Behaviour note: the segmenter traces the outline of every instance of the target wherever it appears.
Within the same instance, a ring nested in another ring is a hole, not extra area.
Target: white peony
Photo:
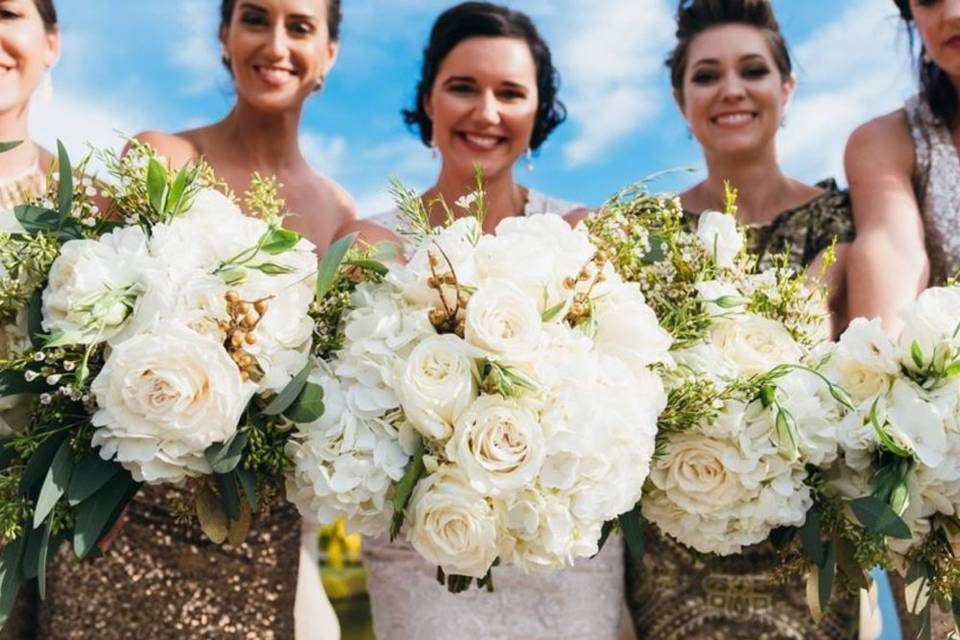
[[[417,345],[409,355],[397,390],[406,417],[423,437],[444,440],[451,435],[453,424],[464,410],[477,396],[477,386],[471,361],[465,343],[454,335],[439,335],[428,337]]]
[[[53,334],[65,334],[69,342],[84,344],[108,340],[121,330],[125,321],[135,310],[138,300],[147,291],[144,282],[145,272],[150,266],[145,234],[140,227],[124,227],[107,234],[96,240],[83,239],[66,242],[50,270],[48,284],[43,293],[43,328]]]
[[[227,441],[236,431],[243,411],[254,392],[254,385],[242,381],[238,368],[218,342],[171,322],[157,333],[139,335],[115,347],[91,387],[99,407],[91,420],[94,426],[93,445],[101,447],[101,456],[105,459],[116,458],[139,481],[153,482],[180,481],[187,477],[211,473],[203,452],[211,445]]]
[[[479,288],[471,297],[467,306],[464,335],[467,342],[489,354],[493,359],[516,363],[528,360],[540,341],[542,322],[536,302],[515,285],[506,280],[488,280],[483,282]]]
[[[744,243],[743,238],[738,229],[735,218],[731,215],[714,211],[705,211],[699,216],[697,235],[707,252],[714,257],[718,265],[725,268],[733,267],[735,259],[742,249]]]
[[[463,474],[451,467],[443,467],[418,483],[410,499],[407,540],[428,562],[441,566],[446,573],[479,578],[484,577],[498,555],[498,519],[493,507],[485,498],[472,488]]]
[[[446,456],[458,466],[475,490],[486,495],[501,496],[530,487],[538,474],[544,458],[544,437],[536,416],[513,401],[496,396],[481,396],[462,413],[455,424],[453,436],[446,445]]]

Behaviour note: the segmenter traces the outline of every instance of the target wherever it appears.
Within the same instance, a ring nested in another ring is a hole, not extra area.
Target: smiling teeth
[[[259,70],[260,75],[269,82],[279,84],[286,82],[292,75],[290,71],[282,69],[261,67]]]
[[[739,113],[737,114],[733,114],[718,116],[716,120],[718,124],[742,124],[752,120],[755,117],[751,114],[745,113]]]
[[[496,146],[499,140],[496,136],[483,136],[471,134],[465,134],[465,138],[471,143],[478,146],[486,148],[492,148]]]

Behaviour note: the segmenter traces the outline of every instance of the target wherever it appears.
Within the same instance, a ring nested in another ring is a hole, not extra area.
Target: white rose
[[[767,373],[778,365],[798,362],[804,353],[800,347],[781,323],[755,315],[745,315],[732,319],[722,319],[717,321],[711,329],[710,340],[722,355],[722,363],[726,365],[734,375],[750,376]]]
[[[254,384],[242,382],[238,368],[218,342],[171,322],[159,333],[139,335],[115,347],[91,387],[99,407],[92,420],[94,426],[93,445],[101,447],[101,456],[107,459],[115,458],[140,481],[153,482],[175,481],[211,472],[203,454],[210,445],[228,440],[236,431],[241,416],[254,391]]]
[[[473,373],[473,366],[464,344],[458,337],[451,335],[439,335],[426,338],[408,356],[398,392],[405,415],[419,433],[427,438],[443,440],[451,435],[453,423],[477,395],[477,386]]]
[[[748,491],[741,481],[740,474],[728,468],[731,463],[737,466],[743,455],[731,444],[694,433],[680,433],[670,438],[665,455],[653,462],[650,474],[651,481],[680,506],[694,513],[718,511],[729,508],[748,496]]]
[[[742,249],[744,242],[733,216],[715,211],[705,211],[699,216],[697,235],[707,252],[714,257],[719,266],[727,268],[732,267],[735,259]]]
[[[146,236],[140,227],[125,227],[104,235],[98,240],[83,239],[70,241],[64,244],[58,257],[51,266],[48,285],[43,293],[43,328],[52,334],[63,333],[71,337],[70,342],[84,344],[108,340],[121,330],[123,324],[135,309],[139,299],[145,291],[144,272],[149,268],[150,260],[146,250]]]
[[[430,563],[441,566],[446,573],[479,578],[485,576],[498,555],[498,536],[497,517],[491,504],[471,487],[463,476],[449,467],[444,467],[418,483],[410,499],[408,525],[408,541]]]
[[[645,369],[648,365],[669,360],[668,353],[673,340],[670,334],[661,327],[654,312],[646,303],[642,293],[637,285],[624,283],[596,300],[594,304],[593,320],[596,328],[595,341],[598,349],[606,355],[619,358],[635,370]]]
[[[494,496],[502,496],[530,486],[538,475],[543,462],[545,450],[544,436],[535,416],[516,402],[496,396],[481,396],[462,413],[456,422],[453,436],[446,445],[446,456],[459,466],[475,490]]]
[[[542,329],[542,321],[536,302],[521,291],[516,285],[504,280],[486,280],[468,301],[465,322],[465,338],[467,342],[493,355],[496,359],[511,362],[522,362],[528,359],[539,343]]]

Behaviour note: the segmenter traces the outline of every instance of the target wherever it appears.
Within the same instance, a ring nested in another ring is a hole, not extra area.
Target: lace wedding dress
[[[505,640],[611,640],[616,639],[623,597],[623,543],[619,537],[609,539],[604,549],[593,559],[583,559],[570,569],[549,573],[527,574],[515,567],[498,567],[493,570],[495,592],[472,590],[454,596],[436,580],[436,567],[424,561],[411,546],[399,539],[391,544],[386,538],[364,539],[363,558],[367,569],[375,632],[377,640],[446,640],[451,638]],[[523,215],[546,213],[563,214],[573,209],[575,205],[530,190]],[[400,223],[398,211],[392,211],[370,219],[392,230]]]

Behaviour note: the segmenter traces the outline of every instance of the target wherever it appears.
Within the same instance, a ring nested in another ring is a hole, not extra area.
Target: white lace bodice
[[[949,277],[956,275],[960,267],[960,175],[960,159],[950,131],[933,113],[926,102],[918,96],[914,96],[904,105],[916,151],[914,182],[924,223],[927,249],[931,264],[931,285],[941,285]]]

